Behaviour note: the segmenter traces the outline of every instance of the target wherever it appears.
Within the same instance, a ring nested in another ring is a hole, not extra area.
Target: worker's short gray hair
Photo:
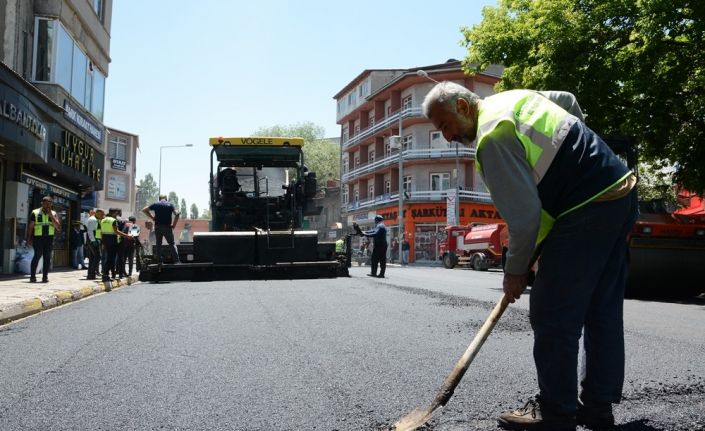
[[[430,110],[432,106],[439,104],[443,105],[455,111],[455,103],[459,98],[463,98],[471,105],[476,105],[480,98],[479,96],[465,87],[456,83],[448,81],[444,81],[435,85],[425,97],[422,106],[424,116],[430,119]]]

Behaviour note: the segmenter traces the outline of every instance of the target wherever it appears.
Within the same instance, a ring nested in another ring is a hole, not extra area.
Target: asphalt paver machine
[[[309,172],[304,164],[303,138],[256,137],[228,138],[210,138],[211,154],[209,183],[210,195],[211,220],[210,232],[194,232],[193,242],[178,245],[182,263],[149,263],[140,273],[140,280],[144,281],[262,279],[318,278],[347,276],[351,254],[350,235],[346,236],[344,252],[336,252],[335,242],[318,242],[318,231],[303,229],[304,217],[321,214],[321,207],[316,207],[314,199],[317,193],[316,173]]]

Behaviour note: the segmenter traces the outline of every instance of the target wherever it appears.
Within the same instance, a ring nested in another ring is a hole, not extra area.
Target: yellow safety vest
[[[100,222],[101,237],[107,235],[116,235],[116,234],[113,229],[113,223],[115,223],[116,219],[112,217],[106,216]]]
[[[102,239],[102,233],[101,224],[102,218],[100,221],[99,219],[96,228],[96,230],[94,235],[96,240],[98,240]]]
[[[49,215],[43,212],[41,208],[37,209],[33,210],[35,220],[34,229],[34,236],[42,236],[43,232],[43,226],[48,226],[48,236],[54,236],[55,230],[54,226]]]

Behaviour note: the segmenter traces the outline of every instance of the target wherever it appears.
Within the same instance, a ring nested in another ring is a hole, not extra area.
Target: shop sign
[[[97,151],[89,144],[77,136],[65,130],[63,134],[64,140],[63,145],[53,141],[53,157],[62,164],[77,171],[98,182],[101,182],[102,170],[96,158]]]
[[[68,100],[64,100],[65,117],[79,128],[87,133],[97,141],[102,144],[103,140],[103,132],[102,128],[98,126],[83,115],[82,115],[80,111],[71,105]]]
[[[446,206],[440,205],[412,205],[411,208],[404,208],[404,217],[406,220],[435,222],[440,221],[445,222],[448,216]],[[468,205],[461,205],[460,212],[461,219],[468,217],[473,221],[495,222],[501,221],[501,217],[498,211],[492,206],[484,206],[473,204]],[[385,221],[397,221],[398,211],[395,207],[394,209],[382,209],[377,213],[383,216]]]
[[[121,159],[111,158],[111,168],[117,170],[126,171],[126,161]]]
[[[62,198],[68,200],[77,200],[79,197],[78,193],[64,188],[24,173],[21,176],[21,182],[28,184],[31,188],[37,188],[41,191],[42,195],[52,195],[58,203],[65,204],[65,201],[61,199],[57,200],[57,198]]]
[[[109,174],[108,177],[107,196],[109,199],[122,200],[127,200],[127,185],[125,176],[121,175],[117,175]]]
[[[46,138],[47,130],[45,126],[34,116],[6,99],[2,98],[0,101],[0,115],[9,122],[14,123],[18,126],[28,131],[37,138],[42,141]]]
[[[454,225],[458,223],[455,218],[457,199],[456,189],[448,189],[446,195],[446,208],[447,206],[446,223],[448,225]]]

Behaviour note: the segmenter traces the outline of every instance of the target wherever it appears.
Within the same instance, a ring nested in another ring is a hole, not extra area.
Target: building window
[[[374,193],[374,186],[373,184],[368,186],[368,197],[369,199],[374,198],[375,194]]]
[[[104,23],[104,16],[105,4],[104,0],[93,0],[93,8],[99,20],[103,25]]]
[[[360,191],[356,190],[354,192],[354,203],[358,203],[359,201],[359,192]]]
[[[403,150],[409,150],[413,148],[413,135],[407,135],[403,137],[403,139],[402,146]]]
[[[109,157],[121,160],[127,160],[127,139],[120,137],[111,137],[109,144]]]
[[[412,188],[412,176],[404,176],[403,181],[403,191],[406,192],[410,192]]]
[[[450,188],[450,173],[431,173],[430,175],[431,191],[441,191],[446,190]]]
[[[343,203],[346,204],[349,202],[349,187],[348,185],[344,185],[343,188],[343,193],[342,197],[343,199]]]
[[[349,168],[349,161],[347,157],[344,157],[342,160],[342,165],[343,173],[347,173]]]
[[[375,120],[374,111],[371,111],[368,118],[369,127],[370,127],[374,126],[375,122]]]
[[[430,133],[430,148],[448,148],[448,143],[445,139],[440,131],[433,131],[431,132]]]
[[[354,128],[354,132],[356,136],[357,135],[360,133],[360,125],[358,124],[356,124]]]
[[[127,189],[127,177],[123,175],[117,174],[109,174],[107,177],[107,181],[106,196],[108,199],[119,200],[125,201],[128,200]]]
[[[408,109],[412,107],[412,96],[410,95],[405,97],[402,100],[402,110],[404,110]]]
[[[387,157],[391,156],[391,145],[388,141],[385,145],[385,153]]]
[[[390,180],[386,180],[384,186],[384,193],[386,194],[390,194],[391,192],[391,182]]]
[[[35,42],[34,80],[38,82],[51,82],[61,86],[89,112],[101,121],[103,120],[105,81],[105,75],[92,63],[83,50],[74,40],[59,21],[36,17],[35,24],[37,35]]]
[[[354,160],[355,164],[355,168],[356,167],[360,166],[360,158],[356,156]]]
[[[368,153],[368,159],[370,163],[374,162],[375,158],[375,152],[376,151],[372,150]]]
[[[343,140],[344,142],[348,140],[348,126],[346,125],[347,126],[343,126],[342,130]]]

